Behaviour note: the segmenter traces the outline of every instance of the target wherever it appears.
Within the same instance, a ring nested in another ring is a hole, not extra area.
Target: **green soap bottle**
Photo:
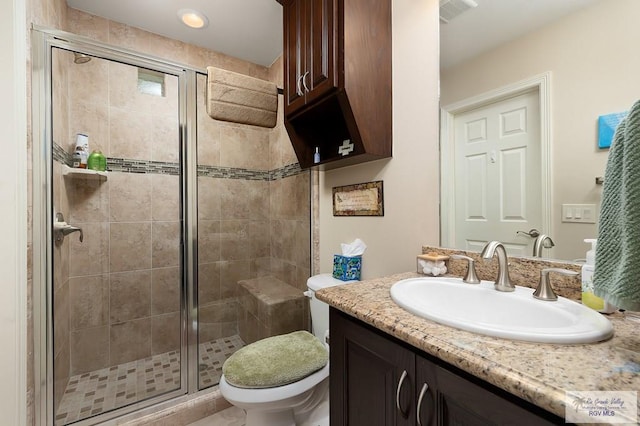
[[[101,151],[97,150],[97,151],[94,150],[89,156],[87,162],[87,168],[91,170],[102,171],[106,171],[106,158]]]

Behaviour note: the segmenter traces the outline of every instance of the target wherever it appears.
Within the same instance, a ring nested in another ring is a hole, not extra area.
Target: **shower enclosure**
[[[39,425],[91,424],[218,384],[224,360],[245,344],[238,335],[239,309],[237,281],[267,275],[278,275],[299,288],[301,278],[310,274],[309,174],[292,165],[277,167],[270,158],[274,130],[217,122],[205,114],[206,74],[202,71],[96,43],[64,33],[37,29],[33,31],[34,93],[34,290],[36,394],[40,412]],[[107,158],[106,172],[74,167],[77,134],[88,137],[88,151],[101,151]],[[301,253],[285,253],[284,246],[300,247],[300,241],[308,248]]]

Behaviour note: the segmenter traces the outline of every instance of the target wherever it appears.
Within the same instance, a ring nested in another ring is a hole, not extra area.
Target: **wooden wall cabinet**
[[[331,168],[388,157],[392,155],[391,52],[391,0],[278,0],[283,6],[284,50],[284,102],[285,124],[301,167],[306,168],[319,164],[324,168]],[[320,154],[320,163],[314,163],[314,154],[317,147]]]
[[[284,4],[283,15],[285,20],[284,43],[286,77],[285,90],[285,109],[287,117],[317,99],[335,90],[338,86],[335,55],[335,37],[334,0],[292,0]]]
[[[331,307],[330,318],[330,421],[332,426],[414,426],[455,425],[459,426],[518,425],[543,425],[564,424],[564,420],[533,405],[452,367]]]

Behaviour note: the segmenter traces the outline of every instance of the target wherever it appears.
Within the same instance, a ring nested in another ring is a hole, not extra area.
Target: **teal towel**
[[[620,308],[640,312],[640,101],[636,101],[628,115],[619,125],[615,132],[607,163],[600,214],[594,278],[594,293]]]

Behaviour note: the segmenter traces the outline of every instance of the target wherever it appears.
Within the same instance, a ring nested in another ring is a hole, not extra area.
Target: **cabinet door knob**
[[[407,374],[406,370],[403,370],[403,372],[399,380],[396,391],[396,408],[405,419],[408,415],[408,413],[404,411],[401,407],[400,402],[400,395],[403,384],[407,376]]]
[[[306,83],[306,76],[310,74],[310,73],[308,70],[302,77],[302,83],[304,88],[306,92],[308,92],[310,91]]]
[[[427,383],[424,383],[419,395],[416,412],[416,416],[417,424],[418,426],[422,426],[421,415],[421,405],[424,397],[429,387]]]

